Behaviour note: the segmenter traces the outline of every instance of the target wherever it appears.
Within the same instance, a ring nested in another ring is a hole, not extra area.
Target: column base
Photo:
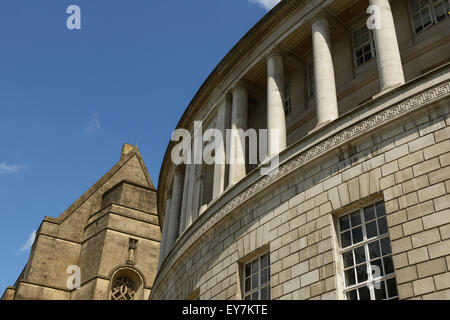
[[[389,92],[394,90],[399,87],[403,85],[405,83],[398,83],[400,84],[395,84],[388,87],[382,90],[378,93],[373,96],[372,99],[375,99]]]

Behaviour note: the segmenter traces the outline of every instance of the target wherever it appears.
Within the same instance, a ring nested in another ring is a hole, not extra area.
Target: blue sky
[[[33,240],[33,231],[37,229],[44,216],[57,217],[119,160],[122,143],[137,144],[156,185],[161,162],[172,132],[186,107],[204,80],[234,44],[278,1],[274,0],[62,0],[0,0],[0,11],[0,247],[1,257],[0,296],[8,285],[12,285],[26,263]],[[67,7],[76,3],[81,9],[81,30],[66,29]]]

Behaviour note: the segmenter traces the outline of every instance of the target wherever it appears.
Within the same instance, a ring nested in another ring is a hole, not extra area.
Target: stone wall
[[[136,295],[135,299],[148,299],[156,272],[161,236],[156,205],[156,191],[137,148],[125,144],[122,153],[121,161],[115,166],[67,210],[57,218],[45,218],[39,229],[26,267],[14,286],[7,289],[3,297],[5,299],[41,299],[76,300],[109,299],[114,273],[122,268],[127,270],[132,269],[140,277],[141,288]],[[70,276],[67,272],[68,266],[79,266],[81,274],[81,287],[77,289],[67,288],[67,281]],[[130,239],[138,241],[130,262]]]

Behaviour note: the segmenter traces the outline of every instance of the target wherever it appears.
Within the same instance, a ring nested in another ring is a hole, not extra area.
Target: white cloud
[[[29,237],[29,239],[23,245],[20,249],[20,252],[26,251],[30,249],[31,249],[32,246],[35,240],[36,236],[36,230],[33,230]]]
[[[92,115],[92,116],[88,126],[87,126],[85,130],[85,134],[90,136],[94,134],[98,131],[101,131],[100,116],[101,115],[97,112]]]
[[[1,162],[0,165],[0,176],[3,175],[13,175],[18,174],[23,170],[27,168],[26,166],[19,165],[13,164],[15,165],[10,165],[4,162]]]
[[[258,4],[260,6],[267,10],[268,10],[272,9],[275,5],[279,3],[282,0],[249,0],[250,3]]]

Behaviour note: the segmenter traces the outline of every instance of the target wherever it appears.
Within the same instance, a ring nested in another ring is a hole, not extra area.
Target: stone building
[[[283,0],[251,29],[223,59],[203,84],[179,121],[178,128],[188,129],[192,135],[201,128],[194,121],[202,121],[203,130],[214,128],[223,132],[227,129],[279,130],[278,140],[269,140],[268,153],[272,158],[279,156],[279,170],[264,176],[260,170],[266,163],[232,162],[211,165],[173,162],[170,156],[178,142],[170,142],[161,168],[158,186],[158,212],[163,227],[159,267],[149,299],[450,299],[450,117],[449,113],[450,59],[450,5],[448,0]],[[249,159],[249,152],[242,140],[230,139],[229,145],[222,143],[218,154],[234,153],[230,159],[240,154]]]
[[[3,295],[2,299],[87,300],[113,300],[148,299],[155,276],[161,236],[156,205],[156,190],[146,168],[138,149],[126,143],[123,148],[120,161],[70,207],[57,218],[46,217],[38,229],[28,262],[13,287],[8,287]],[[79,289],[74,276],[75,268],[79,268]]]
[[[450,37],[449,0],[284,0],[267,13],[236,45],[217,66],[199,90],[181,118],[177,128],[188,130],[192,135],[213,128],[226,135],[228,129],[277,131],[279,136],[270,136],[267,145],[247,145],[234,137],[221,143],[214,156],[229,160],[211,164],[173,163],[171,155],[178,143],[170,141],[162,164],[156,193],[137,149],[126,145],[121,161],[58,219],[46,218],[40,228],[27,265],[14,286],[7,289],[3,298],[80,299],[375,299],[450,299]],[[279,159],[279,168],[268,175],[262,173],[268,159],[252,163],[249,150],[262,152],[265,147],[270,160]],[[80,290],[67,290],[67,265],[78,265],[82,273]],[[246,158],[245,164],[234,161],[239,156]]]

